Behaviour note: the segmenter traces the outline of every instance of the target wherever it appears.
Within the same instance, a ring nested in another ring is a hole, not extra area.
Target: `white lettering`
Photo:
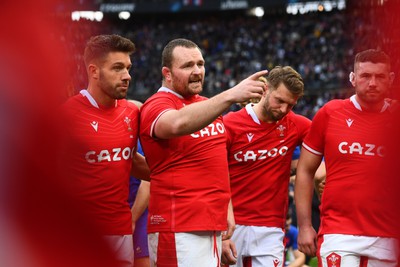
[[[352,154],[354,154],[358,152],[359,155],[362,155],[363,153],[363,148],[360,143],[355,142],[349,147],[350,149],[349,153]]]
[[[249,150],[251,151],[247,151],[244,156],[244,161],[248,162],[246,161],[250,160],[255,161],[257,160],[257,154],[253,151]]]
[[[219,134],[224,134],[225,130],[223,124],[218,122],[219,123],[213,124],[215,123],[210,124],[206,127],[200,130],[199,133],[194,133],[190,135],[194,138],[204,137],[215,136]]]
[[[235,160],[239,162],[245,161],[244,162],[250,161],[263,160],[264,160],[268,158],[268,157],[272,158],[278,156],[278,155],[283,156],[287,155],[288,147],[284,146],[280,148],[273,148],[269,150],[257,150],[257,152],[253,151],[254,150],[249,150],[245,152],[241,151],[238,152],[233,155]]]
[[[369,156],[374,156],[378,155],[380,157],[384,157],[385,155],[385,148],[382,146],[378,146],[374,144],[366,144],[364,145],[358,142],[352,142],[354,143],[350,144],[347,142],[343,141],[338,145],[338,149],[341,154],[355,154]]]
[[[132,152],[134,151],[135,147],[132,148],[128,147],[123,148],[125,149],[119,148],[113,148],[110,153],[110,151],[106,149],[102,150],[98,153],[95,152],[97,151],[89,151],[85,154],[85,158],[88,163],[93,163],[105,161],[112,162],[121,161],[122,159],[127,160],[132,159],[134,154]]]
[[[244,161],[240,158],[241,154],[243,154],[243,152],[242,151],[238,151],[240,152],[234,154],[234,157],[236,161],[240,162]]]
[[[90,151],[86,153],[85,158],[87,161],[87,162],[91,163],[95,163],[96,162],[95,160],[90,158],[91,155],[95,155],[95,152],[94,151]]]
[[[373,144],[367,144],[365,145],[367,149],[368,150],[364,153],[366,154],[364,155],[373,156],[376,154],[372,152],[375,147],[375,145]]]
[[[98,162],[102,162],[104,160],[111,161],[111,159],[110,154],[108,150],[102,150],[98,155]]]
[[[342,142],[340,143],[338,148],[341,153],[343,154],[347,154],[347,151],[342,147],[348,144],[347,142]]]
[[[237,9],[243,9],[248,8],[248,2],[246,1],[234,1],[226,0],[228,1],[221,2],[220,8],[222,9],[220,10]]]
[[[121,148],[114,148],[112,151],[114,152],[113,161],[119,161],[121,160],[121,156],[120,158],[119,154],[121,152]]]
[[[260,160],[266,159],[266,155],[268,151],[269,150],[258,150],[258,153],[261,155],[257,158]]]

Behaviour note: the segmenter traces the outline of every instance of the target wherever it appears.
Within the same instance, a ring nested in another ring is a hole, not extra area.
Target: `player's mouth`
[[[190,86],[191,85],[198,86],[202,86],[202,81],[200,80],[191,80],[193,81],[189,81]]]

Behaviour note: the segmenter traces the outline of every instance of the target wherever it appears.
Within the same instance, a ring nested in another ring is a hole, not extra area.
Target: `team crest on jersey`
[[[131,126],[131,119],[129,117],[125,116],[124,121],[125,122],[127,126],[127,130],[130,131],[132,131],[133,130]]]
[[[285,137],[286,133],[286,127],[281,124],[276,128],[277,135],[280,137]]]
[[[326,259],[327,259],[327,266],[330,267],[340,267],[341,265],[341,256],[333,252],[334,253],[329,254]]]
[[[273,261],[274,267],[277,267],[279,265],[280,261],[279,259],[274,259]]]

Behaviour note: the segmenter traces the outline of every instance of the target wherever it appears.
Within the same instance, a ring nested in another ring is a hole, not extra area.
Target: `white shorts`
[[[131,234],[129,235],[109,235],[103,236],[104,239],[110,247],[114,254],[118,263],[118,267],[133,267],[134,261],[133,238]]]
[[[203,231],[199,232],[166,233],[163,232],[148,234],[149,254],[151,267],[203,267],[220,267],[221,250],[222,246],[221,233],[220,231]]]
[[[244,267],[248,266],[257,267],[280,267],[284,266],[284,233],[281,228],[273,227],[251,226],[236,225],[235,231],[231,239],[233,240],[236,246],[238,255],[236,265],[230,265],[237,267]]]
[[[398,241],[394,238],[373,237],[335,234],[325,234],[319,241],[319,252],[318,259],[322,267],[331,267],[335,266],[340,267],[397,267],[398,245]]]

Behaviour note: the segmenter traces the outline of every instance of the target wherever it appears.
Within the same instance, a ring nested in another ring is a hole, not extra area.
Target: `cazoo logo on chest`
[[[270,157],[273,158],[279,156],[285,156],[288,150],[288,146],[283,146],[279,148],[273,148],[269,150],[264,149],[266,150],[259,149],[261,150],[256,150],[240,151],[234,154],[234,157],[236,161],[240,162],[244,161],[245,162],[249,161],[264,160]]]
[[[207,137],[211,136],[215,136],[219,134],[223,134],[225,133],[225,129],[222,123],[218,122],[216,123],[214,123],[210,124],[206,127],[195,133],[194,133],[190,135],[194,138]]]
[[[341,154],[356,154],[368,156],[374,156],[376,155],[380,157],[384,157],[385,155],[385,147],[381,146],[378,146],[374,144],[367,144],[369,143],[363,144],[362,144],[358,142],[349,143],[344,141],[340,143],[339,142],[338,149]]]
[[[85,158],[87,162],[92,163],[101,162],[105,161],[110,162],[121,161],[122,159],[127,160],[129,160],[133,158],[133,152],[135,148],[126,147],[124,148],[114,148],[110,151],[106,149],[102,150],[101,151],[97,153],[96,151],[89,151],[85,154]]]

